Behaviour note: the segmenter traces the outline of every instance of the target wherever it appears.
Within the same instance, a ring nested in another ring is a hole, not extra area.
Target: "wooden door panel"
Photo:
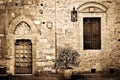
[[[17,40],[15,46],[15,74],[32,74],[32,45],[30,41],[28,40]]]

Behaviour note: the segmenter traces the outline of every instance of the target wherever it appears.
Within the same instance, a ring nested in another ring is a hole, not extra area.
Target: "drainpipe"
[[[5,45],[4,49],[5,55],[4,54],[5,59],[6,69],[6,73],[9,73],[10,68],[9,67],[7,64],[9,63],[7,63],[9,59],[9,58],[8,54],[9,56],[8,51],[8,44],[7,39],[8,31],[7,33],[8,27],[8,9],[7,8],[8,4],[8,0],[6,0],[5,3],[5,15],[4,13],[5,18],[5,22],[4,33],[5,43],[4,47]]]
[[[4,32],[5,44],[6,44],[5,49],[6,50],[7,50],[6,52],[5,50],[6,54],[7,55],[8,55],[7,43],[7,38],[8,32],[7,34],[8,26],[8,8],[7,10],[8,1],[6,0],[5,3],[5,23]]]
[[[55,58],[57,58],[57,35],[56,22],[56,18],[57,20],[56,15],[57,12],[56,7],[57,7],[56,2],[58,0],[55,0]],[[56,67],[56,74],[58,72]]]

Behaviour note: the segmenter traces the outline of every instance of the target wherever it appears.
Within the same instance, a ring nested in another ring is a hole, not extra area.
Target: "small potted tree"
[[[58,56],[55,61],[55,67],[56,69],[60,69],[63,73],[65,77],[69,78],[70,77],[72,72],[72,68],[75,66],[78,66],[79,64],[78,56],[79,57],[80,56],[78,52],[72,48],[65,48],[61,49],[58,55]]]

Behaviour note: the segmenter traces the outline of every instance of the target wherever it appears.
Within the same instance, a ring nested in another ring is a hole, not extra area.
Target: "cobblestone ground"
[[[43,77],[37,76],[39,77],[33,76],[10,76],[12,77],[8,76],[10,77],[6,76],[8,77],[1,77],[0,80],[63,80],[65,79],[61,79],[56,77],[49,77],[45,76]]]
[[[62,76],[64,75],[58,74],[50,74],[44,75],[46,74],[42,75],[33,76],[35,75],[33,75],[29,76],[31,75],[27,76],[28,75],[22,76],[0,76],[0,80],[120,80],[120,77],[119,76],[111,75],[74,75],[70,78],[72,79],[64,79],[66,78]]]
[[[115,75],[105,74],[107,75],[101,74],[96,74],[98,75],[94,74],[86,74],[88,75],[84,74],[80,74],[82,75],[73,75],[71,79],[72,80],[120,80],[120,76],[119,75]]]
[[[10,75],[6,76],[0,76],[0,80],[67,80],[65,79],[64,79],[63,75],[59,74],[41,74],[37,75],[26,75],[22,76],[18,75],[14,76]]]

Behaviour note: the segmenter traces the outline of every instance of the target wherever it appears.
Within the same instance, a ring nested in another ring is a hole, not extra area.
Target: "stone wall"
[[[107,1],[103,0],[95,1],[106,6],[107,8],[107,9],[106,13],[102,15],[103,14],[95,13],[84,13],[79,16],[80,13],[78,13],[78,22],[71,22],[70,17],[71,19],[71,13],[70,13],[74,5],[77,8],[83,4],[85,3],[92,2],[88,0],[84,1],[80,1],[74,0],[70,1],[66,1],[65,5],[63,0],[61,0],[57,2],[57,16],[56,25],[58,32],[57,38],[58,42],[58,48],[61,47],[66,47],[64,46],[72,47],[78,50],[81,56],[80,57],[81,62],[79,67],[74,69],[77,71],[89,71],[93,68],[96,68],[97,71],[109,70],[109,68],[116,68],[115,64],[113,67],[113,65],[111,65],[116,63],[113,61],[115,60],[110,57],[111,56],[109,55],[114,56],[115,54],[113,50],[114,49],[116,48],[116,44],[118,44],[114,42],[117,42],[115,38],[114,30],[116,25],[114,24],[116,15],[115,11],[117,11],[116,8],[116,2],[112,1]],[[83,27],[81,17],[84,17],[82,16],[90,17],[94,17],[98,16],[103,17],[101,25],[101,30],[102,46],[101,50],[83,50],[83,31],[81,27]],[[63,26],[64,24],[64,27],[60,27]],[[117,52],[116,54],[118,54]],[[118,58],[117,59],[118,61]]]
[[[18,2],[17,3],[10,3],[8,6],[8,14],[3,13],[5,12],[0,13],[0,36],[5,38],[4,33],[5,33],[4,28],[8,28],[11,24],[13,20],[14,20],[19,16],[24,14],[26,18],[30,19],[36,28],[38,33],[35,40],[36,44],[36,54],[34,64],[35,62],[35,70],[44,71],[51,71],[53,68],[54,64],[53,60],[55,59],[56,52],[58,53],[60,48],[67,47],[71,47],[77,50],[80,54],[80,66],[73,69],[76,71],[81,71],[79,72],[89,71],[93,68],[96,68],[97,71],[106,71],[110,68],[112,68],[119,69],[120,63],[119,59],[120,37],[119,39],[120,33],[120,28],[119,30],[120,22],[119,20],[120,18],[119,14],[120,12],[119,0],[69,0],[36,0],[38,4],[31,0],[31,2],[24,2],[24,6],[20,6],[22,5]],[[97,17],[97,16],[102,18],[101,29],[101,38],[102,46],[101,50],[84,50],[83,47],[83,29],[82,18],[86,16],[89,17]],[[89,3],[87,2],[95,2],[104,5],[107,9],[105,13],[80,13],[78,9],[79,7],[85,3]],[[78,21],[76,22],[71,22],[71,11],[73,10],[73,6],[75,6],[76,10],[78,10]],[[36,20],[40,20],[40,24],[35,24],[34,21]],[[7,49],[8,48],[4,47],[3,48],[7,50]],[[0,8],[4,9],[4,6]],[[1,41],[5,42],[2,40],[1,40]],[[4,45],[5,44],[1,45],[4,46]],[[4,52],[2,54],[6,51],[2,51]],[[5,41],[8,42],[10,41]]]

